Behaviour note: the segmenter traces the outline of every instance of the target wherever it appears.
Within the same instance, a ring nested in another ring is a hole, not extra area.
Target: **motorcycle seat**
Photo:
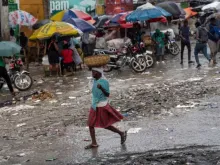
[[[106,54],[115,54],[117,52],[108,51],[110,50],[100,49],[94,49],[94,52],[102,52]]]

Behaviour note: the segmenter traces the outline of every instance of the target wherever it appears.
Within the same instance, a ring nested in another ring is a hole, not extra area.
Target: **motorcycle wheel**
[[[131,62],[131,67],[135,72],[140,73],[144,72],[145,71],[147,67],[146,60],[144,56],[135,57],[138,59],[136,60],[137,59],[133,59]]]
[[[180,49],[177,43],[173,43],[171,44],[170,45],[169,52],[173,55],[175,56],[179,54],[180,53]]]
[[[106,65],[103,67],[103,71],[106,72],[111,72],[113,69],[113,67]]]
[[[145,57],[147,68],[151,68],[154,64],[154,60],[152,56],[146,54],[144,55]]]
[[[21,75],[16,75],[14,78],[14,84],[15,88],[16,88],[21,91],[25,91],[29,89],[30,89],[33,84],[33,80],[29,74],[23,74]]]

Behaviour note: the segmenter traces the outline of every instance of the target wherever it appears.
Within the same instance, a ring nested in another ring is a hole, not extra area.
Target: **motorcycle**
[[[147,63],[147,68],[151,68],[154,64],[154,62],[155,62],[153,57],[151,56],[153,56],[153,52],[151,51],[146,50],[145,44],[142,42],[138,43],[137,42],[134,46],[133,44],[132,50],[133,48],[133,53],[135,53],[143,55],[145,57],[146,65]]]
[[[166,51],[170,53],[175,56],[179,54],[180,53],[180,49],[178,45],[175,40],[171,40],[169,36],[170,36],[170,32],[168,30],[165,34],[165,47]]]
[[[126,43],[124,47],[123,47],[121,51],[114,48],[110,48],[109,50],[99,49],[95,49],[94,51],[94,55],[109,55],[110,59],[110,62],[104,67],[104,71],[107,72],[109,72],[113,70],[113,69],[117,69],[115,70],[122,68],[127,65],[131,67],[135,72],[140,73],[144,72],[146,70],[147,66],[146,61],[144,56],[140,54],[137,54],[132,47],[131,43]]]
[[[24,70],[21,71],[21,69],[23,66],[23,64],[21,60],[12,60],[9,65],[10,68],[9,69],[8,74],[11,80],[12,84],[14,84],[15,88],[16,88],[21,91],[25,91],[29,89],[30,89],[33,84],[33,81],[31,77],[29,72]],[[5,82],[4,78],[0,77],[0,90],[6,82]]]

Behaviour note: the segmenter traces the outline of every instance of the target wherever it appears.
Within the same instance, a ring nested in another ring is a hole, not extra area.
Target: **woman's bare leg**
[[[121,137],[121,144],[123,145],[125,142],[127,138],[127,131],[123,132],[113,126],[110,126],[106,128],[106,129],[119,134]]]
[[[92,144],[91,145],[97,146],[97,143],[95,133],[95,128],[93,127],[89,127],[90,135],[92,140]]]
[[[52,76],[53,65],[50,65],[49,68],[50,72],[50,76]]]
[[[110,127],[104,128],[106,129],[119,134],[121,136],[125,135],[124,134],[124,132],[120,131],[120,130],[113,126],[108,126]]]
[[[61,75],[60,74],[60,67],[57,63],[56,65],[55,68],[56,66],[57,76]]]

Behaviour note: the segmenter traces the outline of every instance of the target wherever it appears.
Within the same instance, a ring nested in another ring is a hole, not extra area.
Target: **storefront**
[[[106,8],[105,10],[105,14],[109,15],[113,15],[119,13],[128,11],[132,11],[134,9],[133,0],[106,0],[106,5],[105,3]]]
[[[39,20],[43,20],[45,18],[44,15],[44,6],[43,1],[46,1],[44,0],[20,0],[20,10],[21,10],[25,11],[29,13]],[[20,30],[21,31],[25,32],[26,35],[29,36],[34,32],[28,27],[26,27],[22,26]]]

